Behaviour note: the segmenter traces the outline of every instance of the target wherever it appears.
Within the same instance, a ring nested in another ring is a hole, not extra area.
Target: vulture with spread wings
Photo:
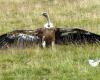
[[[41,45],[42,40],[41,36],[43,36],[42,33],[44,29],[45,28],[39,28],[35,30],[15,30],[11,32],[6,33],[0,36],[0,48],[8,48],[13,47],[22,48],[31,46],[35,45],[39,45],[37,44]],[[100,35],[98,35],[94,33],[81,29],[76,28],[72,29],[60,28],[55,28],[55,44],[61,45],[74,44],[80,44],[84,43],[82,44],[88,43],[86,44],[100,43]]]
[[[53,23],[51,23],[48,13],[44,12],[42,15],[46,18],[47,22],[44,26],[43,28],[39,28],[34,30],[15,30],[11,32],[6,33],[0,36],[0,48],[18,47],[19,48],[29,47],[34,45],[38,45],[44,47],[48,47],[46,46],[51,45],[51,43],[59,44],[60,45],[75,44],[80,44],[85,43],[83,44],[87,43],[91,44],[96,43],[100,43],[100,35],[98,35],[94,33],[81,29],[76,28],[72,29],[60,28],[55,28],[53,25]]]

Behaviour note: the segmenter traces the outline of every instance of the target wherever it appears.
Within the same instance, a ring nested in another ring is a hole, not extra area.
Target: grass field
[[[100,80],[100,64],[99,66],[95,68],[91,67],[88,63],[88,59],[93,59],[100,58],[100,46],[98,45],[72,45],[60,46],[56,45],[54,51],[50,48],[46,49],[37,48],[31,47],[33,48],[19,49],[14,49],[0,50],[0,80]],[[80,28],[94,32],[100,34],[100,0],[0,0],[0,34],[1,34],[17,29],[35,29],[41,27],[42,27],[45,22],[45,20],[41,15],[42,12],[48,12],[52,21],[56,27],[77,28],[75,27]]]

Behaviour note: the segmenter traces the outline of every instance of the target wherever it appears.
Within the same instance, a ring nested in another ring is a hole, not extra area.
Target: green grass
[[[99,80],[100,67],[92,68],[88,63],[88,59],[92,59],[99,58],[100,56],[99,51],[100,53],[100,46],[95,47],[97,46],[93,45],[94,46],[89,45],[77,46],[71,45],[67,45],[69,46],[57,46],[56,45],[55,50],[49,49],[43,49],[37,48],[32,50],[30,49],[19,50],[11,49],[6,51],[2,51],[1,50],[2,54],[0,54],[0,76],[1,80]]]
[[[100,78],[100,66],[93,68],[88,64],[88,59],[93,59],[100,58],[100,46],[98,45],[72,45],[60,46],[56,45],[54,51],[50,48],[45,49],[37,48],[31,47],[33,48],[19,49],[14,49],[0,50],[0,80],[99,80]],[[53,23],[54,23],[56,27],[75,28],[80,28],[94,32],[100,34],[100,0],[0,0],[0,34],[1,34],[17,29],[33,29],[37,28],[42,27],[45,22],[45,20],[40,14],[43,12],[47,12],[49,13]]]

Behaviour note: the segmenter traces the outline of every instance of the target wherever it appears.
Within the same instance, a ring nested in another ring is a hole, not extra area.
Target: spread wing
[[[59,44],[66,44],[73,43],[77,43],[81,44],[82,43],[100,43],[100,35],[98,35],[94,33],[84,30],[76,28],[72,29],[58,28],[57,27],[56,31],[55,35],[56,33],[56,43]]]
[[[25,47],[26,46],[27,47],[31,45],[32,47],[33,44],[37,44],[39,40],[39,39],[36,35],[35,37],[34,30],[14,30],[16,31],[9,32],[4,34],[0,36],[0,48],[4,48],[15,47]]]

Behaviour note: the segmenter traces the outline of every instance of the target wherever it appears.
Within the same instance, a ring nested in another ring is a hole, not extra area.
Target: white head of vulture
[[[47,23],[45,25],[44,23],[44,28],[50,28],[54,27],[53,24],[54,23],[51,23],[49,16],[47,12],[43,12],[42,15],[47,19]]]

